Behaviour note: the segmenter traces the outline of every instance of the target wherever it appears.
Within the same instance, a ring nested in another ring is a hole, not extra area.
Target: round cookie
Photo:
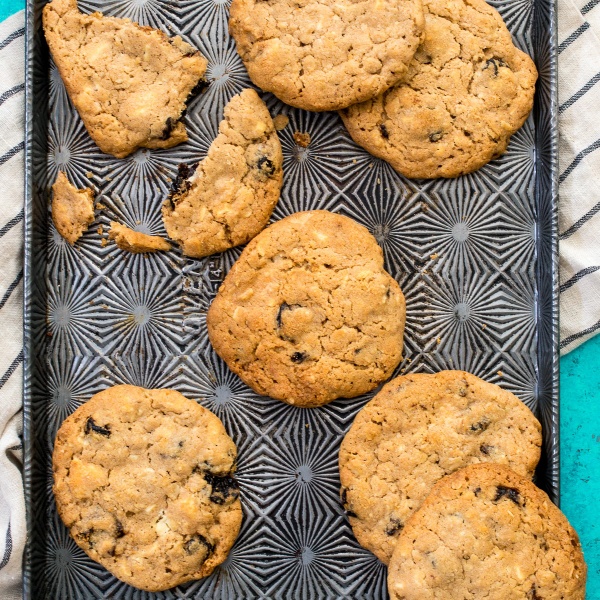
[[[209,575],[215,567],[224,561],[238,534],[242,518],[238,487],[233,477],[237,450],[218,417],[198,404],[171,390],[149,390],[129,385],[117,385],[96,394],[64,421],[57,435],[53,453],[54,491],[58,512],[76,542],[88,555],[126,583],[147,591],[160,591],[188,581]]]
[[[504,463],[522,475],[531,478],[540,457],[541,426],[527,406],[511,393],[463,371],[443,371],[436,374],[415,374],[398,377],[388,383],[357,415],[340,448],[339,459],[342,499],[355,535],[360,544],[371,551],[384,563],[388,563],[398,538],[409,517],[421,504],[439,479],[469,464],[484,462]]]
[[[474,171],[505,152],[511,135],[521,127],[532,109],[537,72],[533,60],[513,45],[512,38],[498,12],[483,0],[424,0],[425,20],[425,39],[412,61],[404,81],[376,98],[341,112],[342,118],[353,140],[374,155],[389,162],[399,173],[411,178],[455,177]]]
[[[205,159],[194,165],[181,164],[170,194],[163,207],[163,219],[168,236],[179,243],[185,255],[200,258],[247,242],[266,226],[279,197],[283,178],[281,145],[267,107],[254,90],[246,89],[229,101],[224,110],[224,117],[219,126],[219,134],[212,143]]]
[[[225,279],[207,314],[208,335],[216,351],[242,380],[257,392],[297,406],[310,407],[322,405],[340,397],[354,397],[367,392],[389,377],[401,359],[405,318],[405,302],[397,282],[384,270],[382,250],[367,229],[349,218],[325,211],[309,211],[296,213],[270,226],[250,242]]]
[[[254,83],[292,106],[313,111],[337,110],[374,97],[405,77],[407,67],[421,42],[424,23],[421,0],[308,0],[297,1],[291,0],[233,0],[230,11],[229,31],[237,44],[237,49]]]
[[[465,598],[493,600],[585,600],[586,568],[578,536],[559,509],[552,503],[546,494],[529,481],[502,465],[481,464],[467,467],[441,480],[417,512],[411,517],[399,539],[389,567],[388,586],[391,600],[452,600]]]

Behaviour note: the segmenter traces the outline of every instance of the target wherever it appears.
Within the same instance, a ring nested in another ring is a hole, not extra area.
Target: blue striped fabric
[[[560,194],[559,215],[560,219],[561,349],[563,353],[570,351],[600,330],[600,237],[597,232],[600,228],[600,121],[598,114],[600,103],[600,0],[559,0],[559,124]]]
[[[0,254],[3,263],[0,272],[0,330],[2,334],[2,349],[0,353],[0,489],[0,599],[15,600],[21,597],[21,568],[25,534],[24,503],[20,467],[22,445],[21,441],[22,421],[21,409],[22,393],[22,304],[23,282],[22,252],[23,236],[23,185],[24,151],[23,133],[24,87],[23,63],[24,51],[24,15],[22,11],[0,24],[0,64],[2,68],[0,84]]]

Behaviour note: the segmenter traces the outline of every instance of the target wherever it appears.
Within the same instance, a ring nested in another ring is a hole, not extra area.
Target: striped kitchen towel
[[[2,262],[0,269],[0,332],[2,336],[2,347],[0,351],[0,599],[5,600],[16,600],[21,597],[21,577],[22,557],[25,540],[25,515],[21,473],[22,391],[23,340],[22,335],[23,267],[22,263],[23,229],[24,111],[24,14],[22,10],[0,24],[0,255]]]
[[[600,331],[600,0],[558,0],[559,30],[559,149],[560,171],[559,179],[560,289],[561,352],[566,353]]]
[[[561,351],[568,352],[600,330],[600,237],[594,230],[600,230],[600,33],[600,0],[559,0],[559,63],[561,302]],[[24,56],[24,15],[23,10],[0,24],[0,255],[3,259],[0,274],[0,328],[3,340],[0,356],[0,600],[15,600],[20,597],[21,562],[25,538],[25,521],[21,473],[22,325],[23,160]]]

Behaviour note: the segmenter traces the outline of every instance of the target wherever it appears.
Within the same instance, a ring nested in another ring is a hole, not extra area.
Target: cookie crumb
[[[306,132],[302,132],[296,131],[293,135],[294,140],[297,145],[301,147],[306,148],[310,145],[311,141],[310,133]]]
[[[283,114],[277,114],[273,119],[273,123],[276,130],[280,131],[286,128],[289,123],[289,119],[287,115]]]
[[[169,251],[171,248],[170,244],[160,236],[154,236],[138,232],[126,226],[113,221],[110,224],[109,239],[114,240],[117,246],[122,250],[134,253],[143,253],[161,251]]]
[[[72,245],[80,238],[94,220],[94,191],[89,188],[79,189],[69,182],[64,172],[60,171],[52,189],[53,194],[51,212],[54,225],[61,236]]]

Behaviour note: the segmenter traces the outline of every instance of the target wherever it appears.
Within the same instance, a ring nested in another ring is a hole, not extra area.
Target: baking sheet
[[[338,498],[337,450],[356,413],[373,394],[312,409],[300,409],[254,394],[220,361],[207,342],[205,312],[240,249],[199,260],[185,258],[177,251],[146,256],[130,255],[102,242],[109,220],[118,220],[147,233],[165,235],[159,210],[179,163],[202,159],[216,133],[226,101],[251,83],[227,33],[228,0],[120,0],[79,2],[83,12],[99,11],[179,34],[208,58],[208,89],[189,105],[186,120],[190,141],[167,151],[142,150],[122,160],[102,154],[88,136],[66,93],[41,34],[42,1],[29,0],[27,30],[27,147],[25,283],[25,480],[29,535],[24,578],[26,599],[83,599],[386,598],[386,568],[356,543]],[[462,368],[513,391],[537,413],[544,426],[544,450],[536,481],[557,501],[559,491],[557,273],[556,44],[555,5],[545,0],[503,0],[492,2],[505,18],[516,44],[534,57],[540,73],[534,111],[522,130],[514,135],[506,155],[473,174],[454,180],[408,181],[354,144],[335,113],[310,113],[285,106],[269,94],[262,94],[273,115],[285,113],[291,122],[280,134],[284,155],[284,187],[273,220],[300,210],[323,208],[344,214],[367,226],[384,249],[387,270],[399,281],[407,299],[406,357],[396,374]],[[220,416],[239,448],[239,474],[245,517],[240,535],[227,561],[208,578],[156,594],[141,592],[115,579],[78,549],[57,516],[51,491],[51,453],[54,436],[63,419],[94,393],[110,385],[126,382],[147,387],[172,387],[206,406]],[[94,187],[102,207],[93,226],[72,249],[56,232],[49,218],[48,190],[61,168],[75,185]],[[311,144],[303,149],[292,139],[295,131],[310,133]]]

